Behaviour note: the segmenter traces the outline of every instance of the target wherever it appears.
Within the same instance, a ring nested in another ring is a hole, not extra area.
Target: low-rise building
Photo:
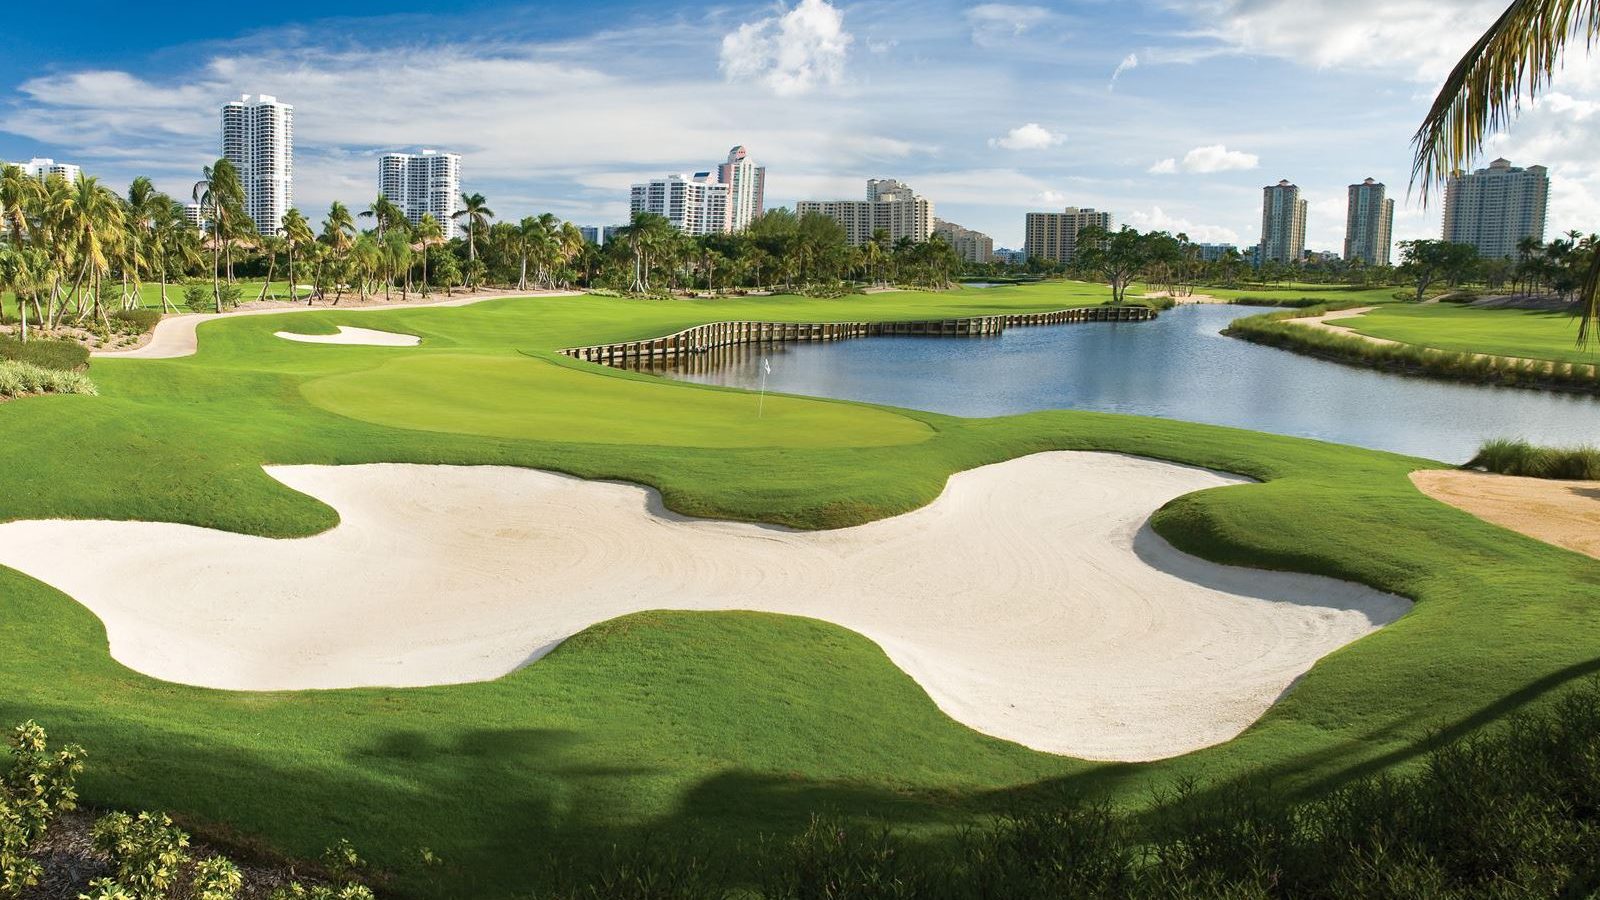
[[[66,163],[59,163],[53,159],[47,158],[34,158],[26,162],[14,163],[29,176],[44,181],[53,175],[59,176],[70,183],[77,181],[81,174],[81,170],[78,165]]]

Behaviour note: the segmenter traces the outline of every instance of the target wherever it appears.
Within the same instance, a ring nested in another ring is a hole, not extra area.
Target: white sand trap
[[[954,718],[976,729],[1047,751],[1094,759],[1147,760],[1179,754],[1230,739],[1254,721],[1317,659],[1405,613],[1409,602],[1347,581],[1214,565],[1178,552],[1147,528],[1149,514],[1173,497],[1241,480],[1209,471],[1118,455],[1057,451],[957,474],[937,501],[919,511],[857,527],[817,533],[684,518],[663,511],[654,491],[517,468],[395,465],[273,467],[270,475],[337,508],[343,523],[318,537],[282,541],[172,524],[90,521],[35,521],[0,525],[0,560],[77,598],[106,622],[112,655],[135,669],[175,682],[244,690],[423,685],[494,679],[539,658],[563,639],[596,622],[647,609],[762,610],[826,619],[872,638]]]
[[[275,332],[275,336],[282,339],[304,343],[393,347],[415,347],[421,343],[420,336],[368,329],[341,325],[337,326],[337,333],[332,335],[316,335],[281,331]]]

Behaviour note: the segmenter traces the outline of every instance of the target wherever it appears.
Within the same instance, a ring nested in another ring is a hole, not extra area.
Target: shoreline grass
[[[1594,446],[1554,447],[1537,446],[1523,439],[1496,439],[1485,442],[1475,456],[1462,467],[1468,469],[1480,469],[1497,474],[1563,480],[1600,480],[1600,449]]]

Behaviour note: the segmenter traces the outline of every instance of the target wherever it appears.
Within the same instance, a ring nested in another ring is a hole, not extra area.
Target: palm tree
[[[342,202],[334,201],[325,220],[321,240],[329,250],[323,264],[333,267],[335,275],[335,306],[342,297],[342,282],[337,276],[352,245],[355,228],[354,222],[348,209]]]
[[[106,321],[100,290],[103,279],[111,271],[111,260],[121,252],[122,232],[125,221],[124,208],[120,197],[100,184],[96,177],[80,175],[72,186],[63,237],[74,246],[81,264],[74,286],[73,293],[80,320],[93,311]],[[93,300],[90,309],[83,309],[83,289],[91,291]]]
[[[390,300],[390,287],[397,273],[405,273],[407,279],[401,282],[403,301],[407,299],[409,276],[412,260],[412,252],[409,237],[402,228],[393,228],[380,242],[382,255],[389,274],[385,284],[385,300]]]
[[[461,208],[450,215],[453,220],[465,219],[467,223],[467,232],[469,248],[469,262],[476,259],[475,246],[475,235],[481,229],[487,226],[488,220],[495,216],[494,212],[487,207],[485,197],[481,193],[467,194],[463,193],[461,199]]]
[[[297,208],[291,208],[284,214],[280,230],[288,260],[288,272],[291,302],[297,301],[297,285],[295,273],[295,263],[297,255],[312,244],[315,240],[310,224]]]
[[[42,186],[38,180],[26,174],[20,166],[7,164],[0,168],[0,226],[7,228],[13,246],[20,247],[24,233],[28,230],[27,225],[28,211],[40,196]]]
[[[375,221],[377,236],[381,242],[387,230],[405,221],[405,214],[399,207],[380,193],[377,198],[364,210],[359,213],[360,218],[373,218]]]
[[[428,295],[428,269],[427,256],[429,247],[444,243],[442,226],[430,212],[422,216],[415,227],[414,235],[417,240],[416,247],[421,255],[422,275],[421,290],[424,297]]]
[[[192,198],[209,215],[211,226],[211,242],[213,253],[213,276],[215,305],[217,314],[223,312],[220,288],[222,262],[221,258],[223,242],[231,236],[236,219],[243,218],[244,191],[236,169],[225,157],[202,169],[203,178],[193,186]]]
[[[274,277],[277,258],[284,253],[287,247],[287,240],[282,235],[263,235],[260,239],[260,247],[268,262],[268,271],[260,293],[257,300],[265,300],[267,296]]]
[[[1505,11],[1464,55],[1446,79],[1414,138],[1413,184],[1420,186],[1425,203],[1430,189],[1441,184],[1478,154],[1489,134],[1507,126],[1515,115],[1524,96],[1535,97],[1548,87],[1568,42],[1578,38],[1589,48],[1600,40],[1600,3],[1595,0],[1513,0]],[[1600,254],[1596,254],[1579,286],[1580,322],[1577,339],[1580,346],[1587,344],[1596,325],[1600,325]]]

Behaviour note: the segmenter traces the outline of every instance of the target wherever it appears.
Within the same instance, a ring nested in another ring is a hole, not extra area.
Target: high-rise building
[[[1090,208],[1067,207],[1061,213],[1027,213],[1025,219],[1025,236],[1024,251],[1028,259],[1037,258],[1062,263],[1070,262],[1076,252],[1078,232],[1092,226],[1111,231],[1111,213]]]
[[[451,217],[460,207],[460,170],[461,156],[425,148],[419,153],[387,153],[379,160],[379,192],[403,210],[409,222],[416,225],[425,214],[431,214],[439,222],[444,238],[449,240],[461,235],[461,224]]]
[[[602,237],[600,227],[596,226],[580,226],[579,230],[582,238],[586,243],[600,245]]]
[[[728,185],[730,216],[730,231],[741,231],[763,213],[766,169],[749,159],[745,146],[739,145],[731,149],[725,162],[717,167],[718,182]]]
[[[1444,206],[1443,237],[1444,241],[1473,245],[1483,258],[1511,258],[1517,255],[1517,245],[1524,238],[1544,239],[1549,189],[1548,171],[1544,166],[1514,167],[1503,157],[1471,174],[1454,173],[1448,181]]]
[[[59,176],[69,183],[77,181],[81,175],[81,171],[78,165],[66,163],[59,163],[49,158],[34,158],[25,163],[16,163],[26,175],[44,181],[53,175]]]
[[[711,172],[697,172],[692,176],[680,174],[632,185],[630,196],[631,213],[648,212],[663,216],[682,232],[694,236],[731,231],[730,185],[711,180]]]
[[[1304,257],[1307,213],[1307,202],[1302,198],[1299,187],[1286,180],[1282,180],[1276,185],[1265,187],[1262,211],[1262,234],[1258,266],[1274,261],[1286,264],[1299,264]]]
[[[994,255],[993,241],[990,236],[941,219],[934,219],[933,235],[942,237],[963,261],[971,263],[989,263]]]
[[[858,246],[870,242],[874,233],[880,230],[887,232],[891,242],[907,239],[922,243],[932,236],[934,224],[934,207],[931,201],[917,194],[906,184],[890,179],[872,179],[867,182],[867,200],[799,201],[795,211],[801,216],[816,214],[832,218],[842,226],[851,245]]]
[[[1394,201],[1385,197],[1385,185],[1367,177],[1362,183],[1350,185],[1348,191],[1347,224],[1344,248],[1344,260],[1360,259],[1369,266],[1388,266],[1391,261],[1392,231]]]
[[[276,234],[281,226],[282,217],[292,205],[293,107],[267,95],[259,95],[253,101],[247,93],[240,100],[227,102],[221,109],[222,154],[237,170],[244,190],[246,211],[261,234]]]

